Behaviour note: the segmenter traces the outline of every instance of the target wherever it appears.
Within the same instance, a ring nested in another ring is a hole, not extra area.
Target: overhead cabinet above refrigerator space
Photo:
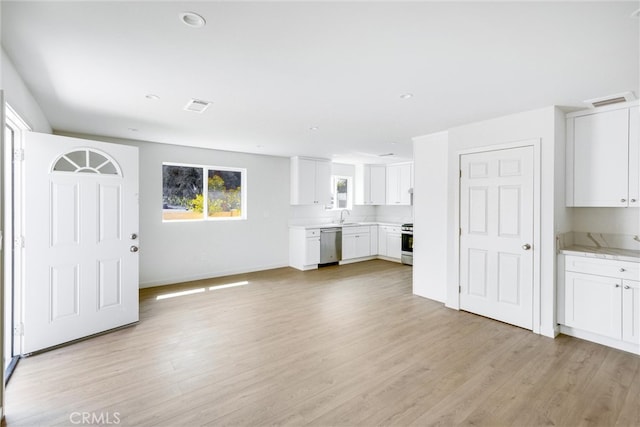
[[[567,114],[567,172],[566,205],[573,207],[640,207],[640,122],[638,100],[589,110]]]

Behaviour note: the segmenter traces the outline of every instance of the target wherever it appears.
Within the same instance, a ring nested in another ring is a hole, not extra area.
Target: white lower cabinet
[[[640,283],[637,279],[640,263],[566,255],[565,260],[564,275],[562,283],[564,303],[559,316],[561,332],[607,345],[640,354]]]
[[[320,260],[320,229],[291,228],[289,231],[289,265],[300,270],[316,269]]]
[[[640,282],[629,280],[622,280],[622,341],[640,346]]]
[[[318,228],[313,230],[307,230],[305,241],[305,264],[308,265],[318,264],[320,261],[320,231]]]
[[[378,255],[382,257],[391,258],[399,261],[401,257],[401,226],[394,226],[380,225],[378,228]]]
[[[367,257],[371,256],[370,233],[370,226],[358,226],[356,227],[343,227],[342,234],[342,260],[347,260]]]
[[[621,319],[621,299],[622,293],[621,280],[613,278],[580,273],[567,271],[565,275],[566,296],[565,317],[565,325],[617,339],[621,339],[622,324]]]

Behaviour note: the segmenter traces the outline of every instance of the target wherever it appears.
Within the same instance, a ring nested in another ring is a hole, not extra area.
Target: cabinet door
[[[400,179],[399,166],[395,165],[388,165],[386,171],[386,204],[391,205],[395,205],[400,203],[399,196],[399,181]]]
[[[387,234],[387,256],[391,258],[395,258],[400,259],[401,257],[401,234],[393,232]]]
[[[640,107],[637,106],[630,109],[629,122],[629,207],[640,207]]]
[[[399,204],[406,205],[411,205],[411,193],[410,193],[412,186],[412,168],[411,164],[405,164],[399,165],[398,172],[398,196]]]
[[[356,245],[357,235],[355,234],[346,234],[348,235],[343,234],[342,241],[342,260],[352,259],[357,257],[357,243]]]
[[[357,257],[366,257],[370,255],[370,235],[367,233],[357,235],[356,242],[356,253]]]
[[[320,237],[306,237],[305,258],[305,265],[312,265],[320,263]]]
[[[635,344],[640,344],[640,282],[627,280],[623,280],[622,301],[622,339],[627,342]]]
[[[319,204],[323,206],[330,204],[331,200],[331,163],[327,161],[315,161],[315,184],[314,188],[315,196],[315,204]]]
[[[622,280],[618,279],[574,272],[565,272],[565,325],[620,340],[622,333],[621,308],[622,289],[621,284]]]
[[[386,226],[379,226],[378,241],[378,255],[385,256],[387,256],[387,241],[388,227]]]
[[[369,175],[370,179],[369,191],[370,197],[370,204],[377,205],[384,205],[386,202],[386,167],[383,165],[370,165]]]
[[[316,176],[315,161],[307,159],[297,159],[297,176],[292,179],[297,179],[297,193],[295,198],[296,204],[305,205],[310,205],[315,203],[315,184]]]
[[[372,225],[374,226],[370,226],[370,255],[374,256],[379,254],[378,250],[378,241],[379,237],[378,232],[378,226],[376,225]]]
[[[628,188],[629,172],[628,168],[629,130],[629,109],[621,109],[576,117],[574,121],[574,206],[615,207],[628,205]]]

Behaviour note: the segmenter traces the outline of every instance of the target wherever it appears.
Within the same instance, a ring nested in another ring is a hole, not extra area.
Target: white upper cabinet
[[[360,205],[384,205],[386,202],[386,165],[356,165],[355,194],[355,204]]]
[[[387,176],[386,177],[386,205],[410,205],[412,200],[411,201],[412,181],[412,163],[403,163],[401,164],[396,164],[388,165],[386,169]]]
[[[328,205],[331,201],[331,164],[329,160],[294,157],[291,160],[291,196],[290,200],[292,205]]]
[[[640,207],[640,151],[638,107],[636,102],[567,115],[567,206],[598,207]]]

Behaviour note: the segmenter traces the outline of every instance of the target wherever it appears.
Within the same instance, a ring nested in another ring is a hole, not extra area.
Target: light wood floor
[[[6,421],[8,426],[71,425],[80,419],[78,413],[87,412],[124,426],[267,425],[369,426],[378,425],[555,425],[640,426],[640,357],[562,335],[554,340],[511,326],[463,312],[446,309],[441,304],[411,295],[411,267],[378,260],[306,272],[282,269],[141,291],[141,319],[139,325],[22,360],[9,384],[6,399]],[[208,289],[202,293],[156,301],[156,295],[198,288]],[[208,286],[248,280],[248,285],[209,291]]]

